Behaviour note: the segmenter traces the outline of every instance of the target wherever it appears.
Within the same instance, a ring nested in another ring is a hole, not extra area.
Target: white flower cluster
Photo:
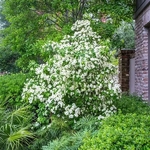
[[[28,81],[23,89],[22,98],[28,98],[29,102],[32,103],[38,101],[45,103],[45,107],[51,111],[51,113],[55,114],[63,118],[72,118],[74,119],[83,116],[87,114],[92,114],[98,116],[99,120],[103,116],[107,116],[116,111],[116,109],[112,102],[117,98],[120,92],[118,81],[115,78],[115,81],[113,77],[117,70],[115,66],[110,63],[110,56],[107,50],[107,46],[100,46],[100,37],[91,29],[89,20],[82,20],[77,22],[70,28],[74,31],[74,35],[70,36],[69,35],[65,36],[63,40],[59,43],[51,42],[51,41],[43,46],[45,51],[50,51],[49,46],[53,47],[50,49],[56,53],[52,56],[46,64],[41,65],[37,68],[35,70],[36,75],[35,78]]]

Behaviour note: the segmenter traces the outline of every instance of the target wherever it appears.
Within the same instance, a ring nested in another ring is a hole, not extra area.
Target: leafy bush
[[[117,110],[122,112],[122,114],[132,113],[141,114],[145,114],[150,115],[150,106],[146,102],[142,100],[143,99],[137,96],[127,95],[123,94],[125,95],[121,95],[123,96],[117,100],[115,105],[117,109]]]
[[[123,48],[132,49],[136,48],[135,47],[135,30],[134,32],[135,25],[134,21],[129,23],[124,21],[122,21],[121,25],[116,29],[113,36],[112,37],[111,44],[112,42],[112,48],[115,49],[119,50]]]
[[[12,107],[21,106],[23,104],[21,100],[22,99],[21,97],[22,89],[24,85],[25,79],[26,81],[27,75],[25,74],[20,73],[16,74],[11,74],[0,76],[0,102],[3,101],[5,101],[7,106],[11,108]]]
[[[99,122],[96,117],[88,116],[80,119],[72,126],[71,127],[72,129],[67,132],[66,131],[57,138],[53,139],[54,138],[49,138],[50,140],[49,144],[47,146],[43,146],[43,150],[61,150],[59,149],[66,150],[76,150],[83,145],[83,141],[84,141],[89,138],[90,140],[93,136],[93,140],[94,142],[95,138],[100,131],[102,133],[103,131],[101,131],[101,124],[102,126],[102,130],[104,130],[105,126],[107,128],[105,125],[104,128],[100,120]],[[119,122],[124,121],[125,124],[127,119],[130,121],[134,118],[134,116],[137,117],[137,115],[149,115],[149,110],[150,106],[145,103],[143,103],[142,99],[138,97],[129,95],[122,95],[122,97],[118,100],[116,105],[118,109],[119,116],[122,117],[121,121],[119,121],[119,119],[109,119],[109,121],[107,121],[108,125],[113,126],[112,120],[117,124],[119,124]],[[127,115],[126,119],[122,118],[123,114],[128,114]],[[128,130],[128,128],[125,134],[124,132],[124,137],[128,136],[130,134],[126,134]],[[139,128],[139,126],[135,124],[134,125],[135,129],[136,127]],[[41,143],[41,145],[47,145],[43,142],[44,144]],[[105,144],[103,148],[100,149],[105,149]],[[108,137],[108,141],[110,139],[109,135]],[[84,149],[91,149],[88,147]],[[123,113],[121,116],[120,111]],[[119,126],[116,125],[114,128]],[[132,117],[132,114],[130,113],[134,113]],[[113,133],[111,132],[113,134],[115,135],[114,131]],[[140,124],[140,120],[139,118],[139,122]],[[126,126],[129,128],[127,124]],[[133,133],[131,130],[131,134]],[[135,112],[136,114],[136,115],[134,114]],[[95,150],[94,147],[93,150]],[[138,117],[141,118],[143,117]],[[132,127],[132,122],[131,125]],[[130,150],[130,145],[129,148]],[[131,115],[131,119],[130,118]]]
[[[98,128],[99,130],[99,127],[101,123],[98,119],[97,121],[97,118],[93,116],[85,116],[87,117],[83,117],[76,122],[73,126],[74,131],[78,132],[79,131],[84,131],[85,130],[95,132]]]
[[[34,139],[34,135],[29,129],[30,125],[28,124],[32,121],[31,120],[32,117],[28,106],[23,106],[19,108],[15,109],[14,109],[11,111],[4,106],[6,105],[1,102],[0,103],[0,150],[27,150],[27,146],[32,143],[33,139]]]
[[[32,79],[27,82],[24,88],[23,93],[23,99],[28,99],[32,105],[41,105],[43,112],[39,106],[40,113],[46,116],[50,116],[50,113],[55,114],[59,117],[70,119],[77,119],[88,114],[91,114],[96,116],[100,119],[113,113],[116,109],[113,104],[114,100],[118,97],[120,91],[119,86],[116,79],[113,77],[116,72],[116,67],[110,63],[110,59],[111,57],[107,47],[107,43],[100,42],[99,39],[100,37],[91,29],[89,20],[82,20],[76,22],[72,27],[74,34],[71,36],[68,35],[64,37],[65,38],[59,42],[61,43],[50,42],[44,45],[45,51],[50,51],[51,53],[49,60],[46,64],[41,65],[35,69],[36,76]],[[42,123],[43,119],[38,118],[38,122]],[[45,105],[45,111],[43,105]]]
[[[15,63],[19,56],[20,55],[16,53],[11,51],[10,49],[7,49],[0,47],[0,65],[1,63],[0,68],[0,72],[18,72],[19,70],[19,69],[16,65],[16,63]]]
[[[65,134],[66,134],[72,130],[73,129],[69,127],[69,124],[68,124],[63,120],[59,118],[54,117],[53,116],[52,121],[46,128],[46,126],[42,128],[40,128],[37,130],[36,131],[36,135],[37,139],[35,139],[35,140],[29,147],[30,150],[41,150],[41,149],[43,145],[47,145],[50,141],[52,141],[61,137]]]
[[[150,115],[130,114],[125,114],[127,115],[118,114],[120,115],[115,115],[108,118],[102,122],[101,127],[97,134],[98,135],[92,136],[94,137],[88,136],[83,140],[84,142],[84,144],[78,149],[81,150],[105,150],[103,149],[110,150],[124,150],[122,149],[129,150],[139,150],[150,149]]]
[[[51,140],[47,146],[43,146],[43,150],[76,150],[83,144],[82,139],[90,135],[94,135],[99,128],[100,124],[100,122],[99,120],[98,122],[96,117],[88,116],[89,117],[84,117],[80,119],[80,120],[75,123],[72,129],[73,130],[68,130],[71,132],[66,132],[60,137],[54,140]]]
[[[49,143],[48,146],[43,146],[43,150],[77,150],[82,143],[82,140],[85,135],[88,134],[88,131],[83,131],[85,132],[80,132],[72,134],[73,135],[68,135],[64,136],[59,139],[57,139]]]

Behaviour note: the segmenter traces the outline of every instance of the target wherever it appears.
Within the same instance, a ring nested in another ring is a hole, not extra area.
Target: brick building
[[[136,0],[136,4],[135,19],[135,29],[136,39],[135,54],[135,93],[136,93],[144,98],[142,99],[149,100],[150,102],[150,0]]]

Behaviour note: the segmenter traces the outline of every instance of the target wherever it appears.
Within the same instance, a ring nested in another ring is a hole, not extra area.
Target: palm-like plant
[[[27,147],[33,139],[34,138],[34,134],[28,130],[29,128],[29,126],[28,125],[31,118],[29,114],[29,108],[28,106],[24,106],[20,108],[16,108],[15,110],[11,111],[7,109],[6,109],[4,104],[0,103],[0,150],[16,150],[25,149],[27,150]]]

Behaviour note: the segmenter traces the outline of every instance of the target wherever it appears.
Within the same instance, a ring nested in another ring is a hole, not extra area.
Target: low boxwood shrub
[[[22,105],[21,98],[22,89],[24,85],[24,83],[28,75],[27,74],[19,73],[17,74],[9,74],[1,76],[0,77],[0,101],[5,101],[6,105],[11,108],[14,106],[17,107],[15,106],[20,106]]]
[[[117,110],[122,112],[122,114],[132,113],[141,114],[145,114],[150,115],[150,106],[146,101],[142,100],[142,98],[137,96],[129,95],[125,94],[127,95],[124,94],[123,96],[116,101],[115,100],[116,104],[117,105],[115,105],[117,109]]]
[[[124,114],[118,114],[120,115],[115,115],[110,117],[103,121],[102,122],[101,127],[96,135],[92,137],[90,136],[88,136],[83,140],[84,144],[78,149],[81,150],[105,150],[103,149],[110,150],[146,150],[150,149],[150,115],[130,114],[122,115]]]

